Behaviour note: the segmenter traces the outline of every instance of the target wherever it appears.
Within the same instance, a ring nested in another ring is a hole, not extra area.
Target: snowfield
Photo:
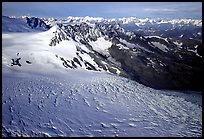
[[[2,99],[2,136],[75,136],[202,136],[202,104],[198,102],[194,103],[181,96],[180,97],[176,96],[180,92],[173,92],[174,96],[165,94],[164,91],[156,90],[150,88],[133,81],[120,77],[103,73],[90,72],[84,71],[71,71],[63,74],[43,75],[18,73],[12,74],[3,74]],[[201,98],[199,94],[193,96],[198,99]],[[187,96],[189,94],[182,94]],[[166,91],[170,93],[172,91]]]
[[[104,72],[89,71],[83,68],[75,70],[71,69],[67,69],[62,66],[62,62],[56,58],[56,54],[69,58],[75,56],[75,49],[76,43],[69,40],[62,42],[59,46],[53,47],[48,46],[49,40],[52,36],[46,35],[46,33],[10,33],[2,34],[2,120],[2,136],[7,137],[21,136],[42,137],[47,137],[52,136],[56,137],[63,136],[155,136],[173,136],[202,137],[202,94],[199,92],[182,92],[163,90],[157,90],[150,88],[131,80]],[[20,62],[22,66],[11,66],[11,58],[21,57]],[[93,62],[91,58],[85,55],[87,61]],[[109,48],[109,43],[101,49]],[[25,61],[31,61],[31,64],[26,63]],[[100,50],[96,45],[95,49]],[[106,40],[97,40],[104,42]]]

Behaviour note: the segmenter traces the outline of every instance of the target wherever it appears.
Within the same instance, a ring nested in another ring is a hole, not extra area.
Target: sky
[[[111,18],[135,17],[140,18],[178,18],[176,19],[185,18],[198,19],[202,19],[202,2],[2,2],[2,14],[9,16],[21,16],[25,15],[43,17],[65,18],[69,16],[77,16],[81,17],[86,16],[96,17]]]

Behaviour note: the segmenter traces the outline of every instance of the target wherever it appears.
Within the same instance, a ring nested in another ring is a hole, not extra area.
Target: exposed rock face
[[[120,71],[119,75],[130,78],[148,86],[159,89],[185,89],[200,90],[202,87],[199,77],[202,75],[202,53],[201,55],[202,47],[202,42],[194,40],[187,40],[190,42],[185,44],[185,40],[179,39],[181,40],[157,37],[146,37],[134,33],[129,31],[126,31],[117,24],[96,24],[92,27],[85,23],[73,25],[61,25],[61,27],[68,36],[74,39],[74,40],[83,44],[91,51],[89,52],[85,52],[91,56],[94,60],[97,65],[102,69],[116,74],[115,68]],[[91,42],[95,42],[100,37],[104,38],[112,43],[111,47],[108,50],[108,55],[98,51],[95,51],[91,45]],[[89,70],[97,70],[92,64],[85,62],[85,64]],[[80,64],[80,59],[73,58],[73,62]],[[112,62],[110,58],[115,60],[116,62],[120,63],[119,65]],[[79,47],[78,49],[79,54],[84,52]],[[178,45],[175,41],[179,41],[183,45]],[[197,53],[191,52],[193,51],[197,51]],[[74,66],[75,68],[78,66]]]
[[[198,90],[202,88],[202,84],[200,76],[202,75],[202,65],[201,60],[199,60],[195,58],[194,60],[196,60],[201,61],[196,63],[196,65],[185,64],[185,62],[181,63],[181,62],[174,61],[174,59],[162,57],[162,55],[149,55],[141,54],[139,55],[129,51],[125,50],[120,50],[117,46],[113,45],[109,50],[111,55],[118,61],[120,61],[123,69],[129,74],[131,78],[139,82],[151,87],[159,89],[198,89]],[[151,66],[148,65],[148,61],[146,57],[152,57],[148,59],[153,59],[154,64]],[[161,65],[159,61],[163,61]]]
[[[43,31],[50,29],[50,26],[46,24],[43,20],[35,17],[29,17],[31,18],[27,17],[26,16],[26,20],[29,27],[30,26],[32,29],[39,28],[42,30],[45,30]]]

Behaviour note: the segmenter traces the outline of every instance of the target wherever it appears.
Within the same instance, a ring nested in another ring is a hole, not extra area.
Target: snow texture
[[[193,96],[197,100],[201,99],[200,94],[194,94],[190,99],[187,99],[190,94],[180,94],[180,92],[155,90],[128,79],[109,74],[84,71],[71,71],[63,74],[46,74],[42,75],[21,73],[3,74],[2,99],[2,136],[37,136],[35,137],[49,136],[133,136],[202,136],[202,106],[201,101],[191,102]]]
[[[53,28],[47,32],[37,33],[6,33],[2,34],[2,124],[2,136],[6,137],[25,136],[39,137],[80,136],[174,136],[178,137],[183,136],[193,137],[202,136],[202,94],[199,92],[180,92],[164,90],[157,90],[150,88],[131,80],[103,72],[89,71],[83,68],[75,70],[67,69],[62,66],[62,61],[56,55],[68,58],[73,58],[76,54],[76,47],[78,43],[71,40],[64,40],[55,46],[49,46],[50,40],[53,36],[52,31],[57,29]],[[81,55],[83,59],[90,62],[94,62],[88,54]],[[101,41],[105,44],[101,49],[105,50],[109,47],[109,43],[99,39],[95,44]],[[97,45],[93,48],[99,50]]]

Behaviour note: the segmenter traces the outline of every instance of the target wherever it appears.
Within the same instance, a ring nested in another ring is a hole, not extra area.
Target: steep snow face
[[[97,51],[103,54],[104,52],[105,55],[109,55],[108,52],[108,48],[110,48],[112,44],[110,41],[106,40],[102,37],[99,38],[95,41],[93,41],[89,42],[89,43],[95,51]]]
[[[184,94],[181,92],[167,91],[161,91],[152,89],[133,81],[117,76],[101,73],[82,71],[73,71],[69,70],[69,72],[58,72],[46,73],[46,71],[40,73],[40,75],[36,74],[11,71],[7,73],[3,72],[2,83],[2,136],[7,137],[23,136],[42,137],[47,137],[51,136],[55,137],[64,136],[168,136],[181,137],[179,136],[193,137],[202,136],[202,98],[200,94]]]

